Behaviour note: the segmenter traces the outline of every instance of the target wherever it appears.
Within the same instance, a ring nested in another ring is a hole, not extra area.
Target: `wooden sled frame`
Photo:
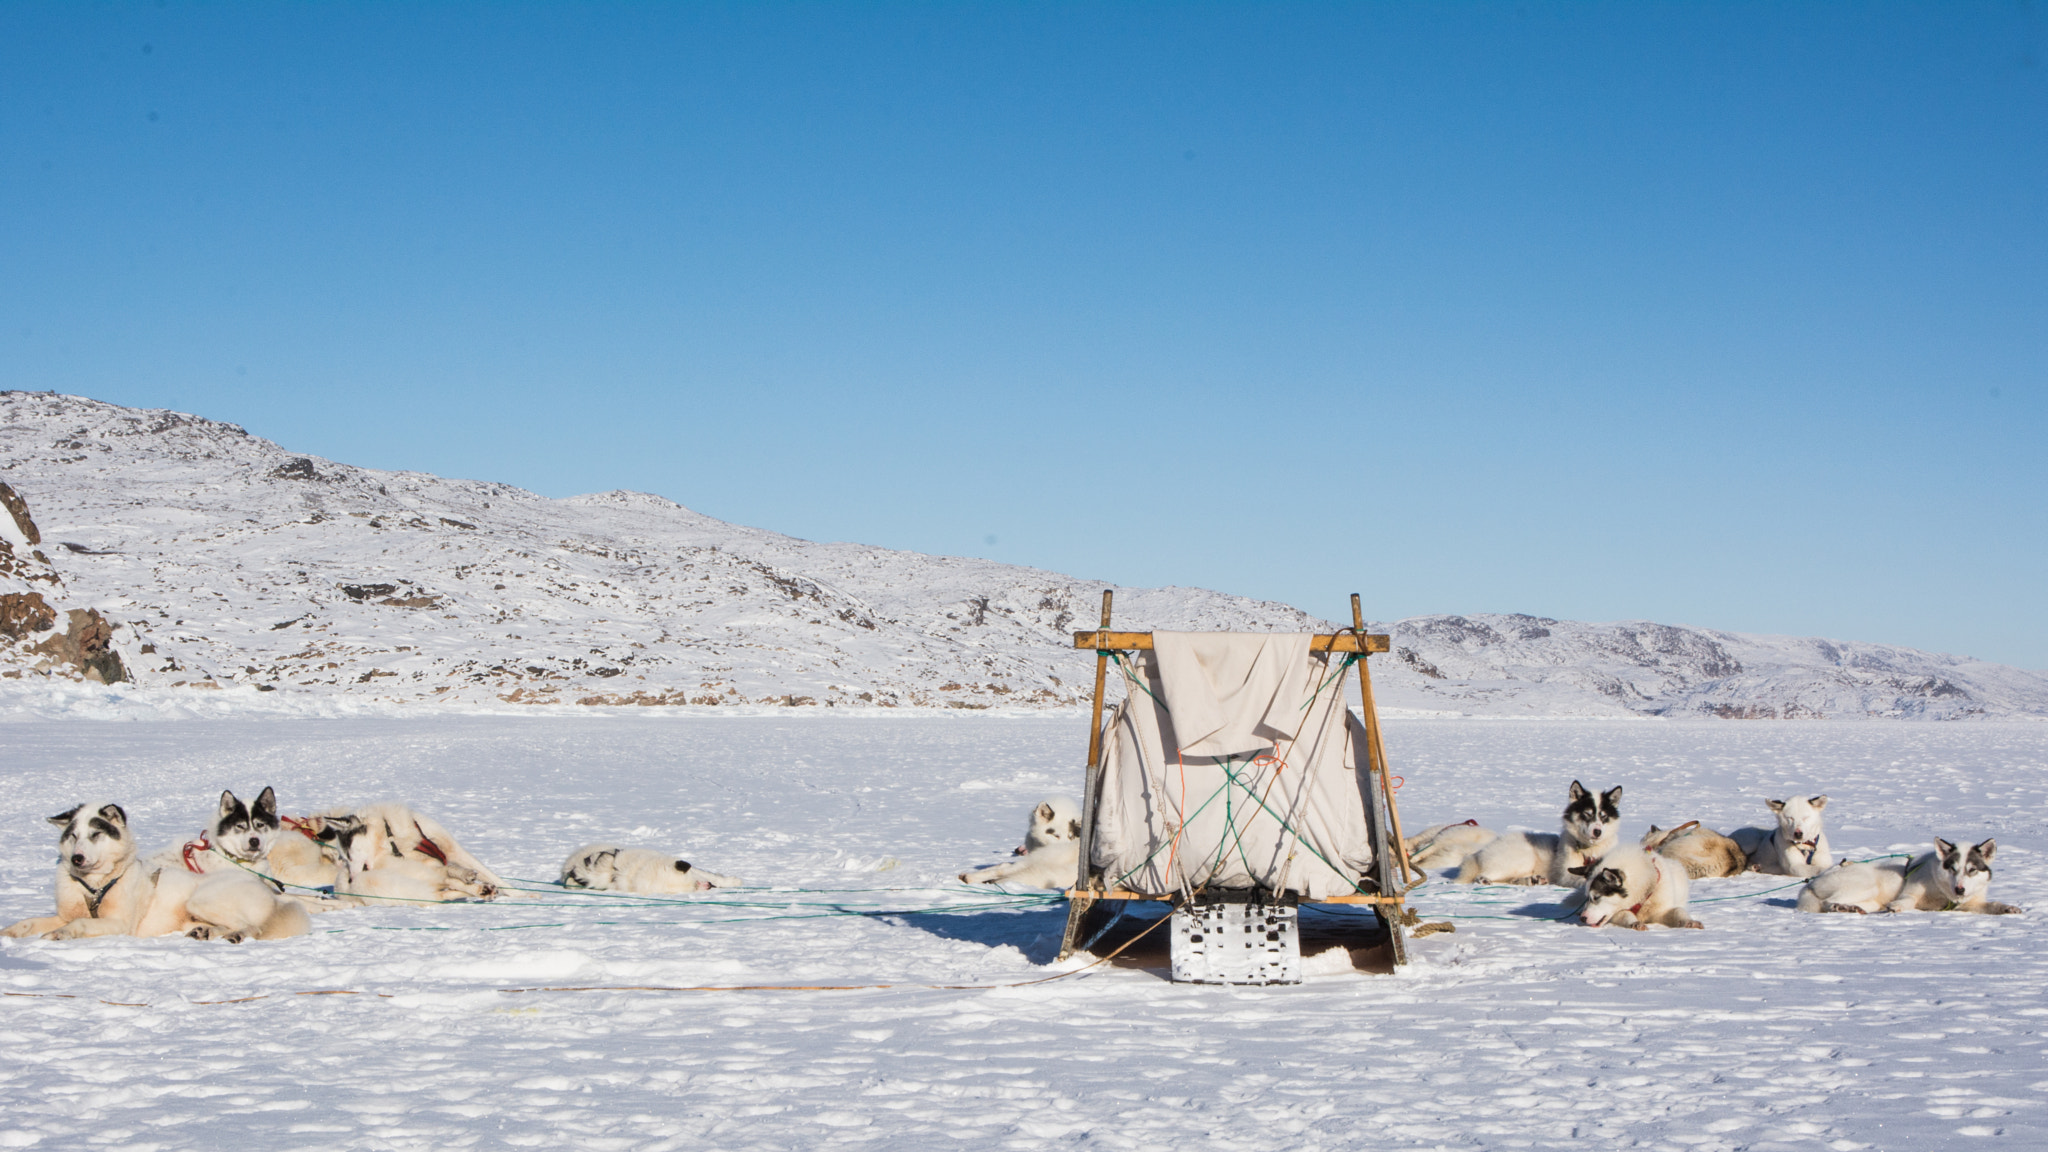
[[[1366,768],[1372,778],[1365,793],[1377,801],[1366,804],[1366,817],[1383,892],[1330,897],[1302,903],[1371,905],[1387,932],[1393,963],[1406,964],[1406,948],[1401,929],[1414,918],[1405,908],[1405,892],[1425,876],[1407,860],[1391,775],[1388,771],[1368,666],[1369,655],[1390,651],[1390,636],[1364,633],[1360,596],[1351,595],[1353,625],[1348,631],[1312,636],[1309,651],[1356,653],[1366,742]],[[1103,592],[1100,629],[1074,633],[1073,647],[1098,653],[1084,793],[1078,869],[1074,887],[1067,890],[1069,913],[1059,959],[1065,959],[1085,945],[1084,925],[1094,904],[1106,900],[1172,901],[1173,897],[1104,888],[1103,876],[1091,864],[1097,804],[1104,772],[1103,714],[1107,666],[1112,653],[1153,649],[1153,638],[1150,632],[1111,632],[1112,592]]]

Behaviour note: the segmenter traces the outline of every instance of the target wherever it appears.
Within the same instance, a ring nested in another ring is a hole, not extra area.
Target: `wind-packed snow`
[[[167,844],[197,828],[224,786],[245,796],[274,783],[289,811],[360,797],[413,800],[504,874],[548,879],[571,847],[609,836],[670,849],[750,885],[685,907],[557,907],[568,899],[329,913],[302,939],[235,946],[172,939],[0,944],[0,1146],[162,1148],[1037,1148],[1184,1149],[1416,1148],[1893,1149],[2039,1147],[2048,1139],[2048,1011],[2047,726],[1596,721],[1390,721],[1386,731],[1407,827],[1474,816],[1492,826],[1552,827],[1569,780],[1624,788],[1624,831],[1697,818],[1722,829],[1766,817],[1765,798],[1826,792],[1832,841],[1850,856],[1920,850],[1932,836],[1999,840],[1994,897],[2030,907],[2024,915],[1806,916],[1771,877],[1699,881],[1694,894],[1704,932],[1594,930],[1556,922],[1558,889],[1471,891],[1433,882],[1416,897],[1426,920],[1461,915],[1456,934],[1425,937],[1398,976],[1322,971],[1299,988],[1176,986],[1147,971],[1101,966],[1050,983],[1000,988],[1050,975],[1063,915],[1055,905],[891,917],[837,915],[817,904],[904,909],[1004,899],[952,883],[953,872],[1006,854],[1036,799],[1076,789],[1086,723],[1067,718],[804,713],[755,718],[685,710],[535,710],[518,716],[7,724],[0,816],[0,919],[47,913],[53,832],[40,818],[91,796],[125,803],[146,845]],[[861,991],[507,993],[512,987],[897,983]]]
[[[1092,660],[1071,648],[1071,633],[1096,624],[1105,583],[978,559],[928,556],[851,543],[815,543],[717,521],[661,497],[620,491],[556,501],[504,484],[364,469],[294,453],[228,423],[47,393],[0,392],[0,479],[20,494],[43,537],[32,583],[0,566],[0,594],[32,589],[61,609],[95,608],[115,624],[115,644],[135,684],[108,693],[59,690],[55,681],[78,674],[35,650],[41,635],[0,636],[0,715],[356,714],[397,708],[788,707],[1056,710],[1076,708],[1092,685]],[[1646,622],[1584,623],[1480,612],[1382,623],[1396,649],[1377,663],[1382,707],[1417,715],[1705,715],[1746,718],[2048,718],[2048,675],[1877,644],[1748,635]],[[1190,588],[1116,589],[1116,623],[1123,628],[1265,631],[1328,630],[1346,603],[1292,607]]]

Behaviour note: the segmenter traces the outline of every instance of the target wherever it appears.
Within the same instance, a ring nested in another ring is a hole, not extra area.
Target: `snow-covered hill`
[[[0,515],[0,595],[42,595],[53,623],[0,625],[0,684],[31,695],[87,676],[95,611],[112,626],[109,647],[142,696],[157,700],[219,691],[242,707],[322,700],[491,705],[1063,708],[1084,702],[1093,661],[1068,647],[1072,630],[1092,626],[1105,584],[1001,563],[802,540],[716,521],[663,498],[624,491],[556,500],[502,484],[368,470],[294,453],[227,423],[52,394],[0,391],[0,477],[20,498]],[[1448,714],[1787,717],[2048,716],[2048,677],[2008,667],[1878,645],[1742,635],[1645,623],[1583,624],[1520,616],[1427,616],[1374,627],[1394,633],[1396,653],[1374,663],[1386,707]],[[1197,589],[1117,589],[1117,625],[1134,628],[1302,630],[1330,625],[1295,608]]]

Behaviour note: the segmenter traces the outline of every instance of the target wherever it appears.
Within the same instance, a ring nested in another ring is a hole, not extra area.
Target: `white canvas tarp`
[[[1365,733],[1345,704],[1344,656],[1308,652],[1309,635],[1153,633],[1154,650],[1137,653],[1125,671],[1127,695],[1108,723],[1092,858],[1108,886],[1158,896],[1200,888],[1292,890],[1308,900],[1373,890],[1363,762]]]

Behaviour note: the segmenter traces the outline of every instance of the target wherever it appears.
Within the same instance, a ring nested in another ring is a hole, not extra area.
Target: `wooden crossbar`
[[[1309,648],[1311,652],[1367,653],[1372,654],[1390,652],[1390,637],[1385,634],[1364,634],[1343,632],[1334,634],[1319,634],[1311,637]],[[1074,633],[1073,647],[1077,649],[1103,651],[1151,650],[1154,646],[1152,634],[1148,632],[1083,631]]]

